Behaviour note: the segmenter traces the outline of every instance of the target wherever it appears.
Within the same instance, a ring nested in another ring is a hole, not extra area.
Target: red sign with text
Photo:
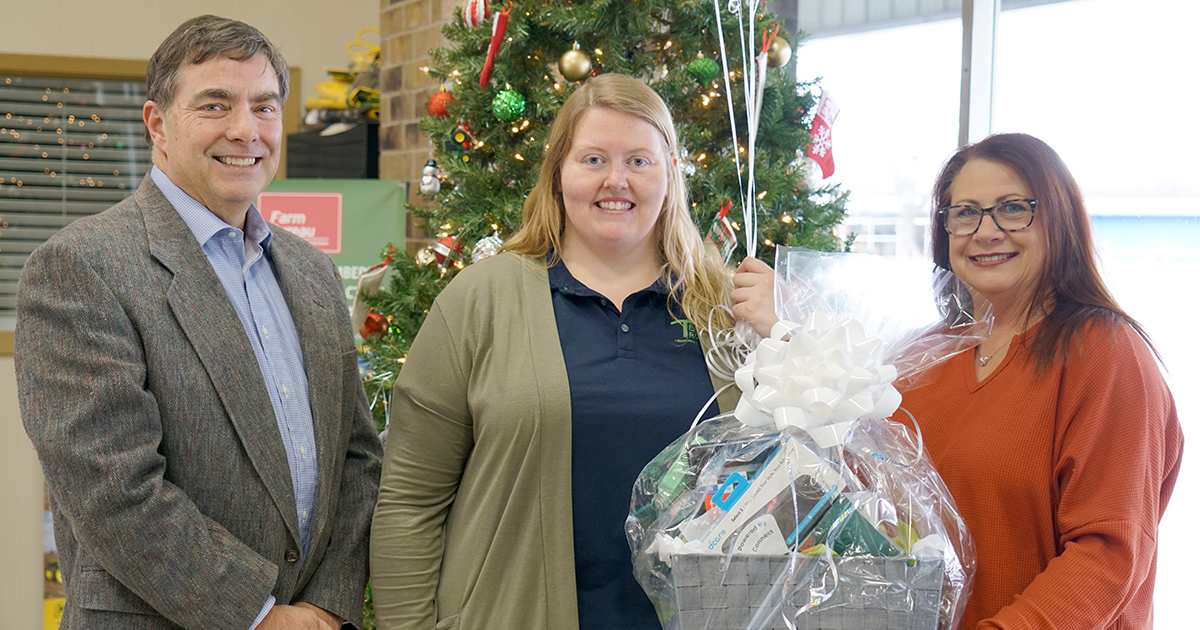
[[[257,206],[264,219],[292,233],[297,235],[327,254],[340,254],[342,249],[342,203],[343,197],[341,193],[303,193],[265,192],[260,194]]]

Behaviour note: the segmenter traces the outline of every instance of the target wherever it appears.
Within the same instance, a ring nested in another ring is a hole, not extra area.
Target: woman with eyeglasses
[[[1041,140],[1022,134],[1000,134],[960,149],[945,164],[935,184],[931,226],[934,263],[955,273],[966,286],[977,313],[990,304],[995,318],[991,333],[974,352],[960,354],[941,367],[929,385],[905,393],[904,405],[918,420],[928,450],[967,523],[978,549],[977,570],[964,628],[1142,629],[1151,627],[1158,526],[1173,489],[1181,460],[1183,439],[1174,404],[1147,333],[1115,301],[1101,279],[1081,191],[1057,153]]]

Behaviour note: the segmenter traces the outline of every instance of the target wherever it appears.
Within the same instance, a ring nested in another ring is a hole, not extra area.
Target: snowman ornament
[[[426,163],[422,171],[422,176],[420,180],[419,189],[421,193],[428,196],[432,196],[440,191],[440,181],[438,178],[438,168],[436,163],[433,159],[429,159]]]

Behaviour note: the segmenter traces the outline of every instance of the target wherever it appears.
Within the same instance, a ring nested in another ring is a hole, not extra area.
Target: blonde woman
[[[643,82],[619,74],[593,77],[567,100],[554,124],[539,179],[524,206],[522,229],[508,240],[503,253],[466,268],[438,298],[413,345],[394,392],[384,474],[371,540],[373,590],[379,628],[659,629],[654,609],[633,577],[624,527],[632,484],[643,465],[684,431],[721,382],[708,371],[698,330],[718,305],[734,303],[734,313],[752,322],[771,319],[770,270],[757,260],[744,263],[732,298],[733,281],[718,259],[705,255],[701,237],[691,221],[672,119],[664,101]],[[737,397],[731,387],[706,414],[730,409]],[[727,315],[714,325],[731,325]]]

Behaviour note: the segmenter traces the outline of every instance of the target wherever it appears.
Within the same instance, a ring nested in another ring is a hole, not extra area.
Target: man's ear
[[[143,107],[143,120],[150,136],[152,142],[155,147],[165,147],[166,136],[164,129],[164,122],[163,112],[158,103],[154,101],[146,101]]]

